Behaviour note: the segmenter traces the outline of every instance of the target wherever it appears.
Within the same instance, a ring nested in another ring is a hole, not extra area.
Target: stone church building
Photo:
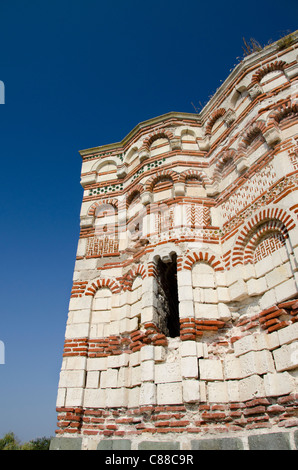
[[[82,161],[81,184],[84,190],[80,216],[80,235],[77,250],[57,399],[58,427],[51,448],[104,449],[244,449],[274,447],[293,449],[298,446],[297,396],[298,390],[298,31],[290,36],[244,58],[235,68],[200,113],[193,114],[173,112],[140,123],[120,142],[80,151]]]

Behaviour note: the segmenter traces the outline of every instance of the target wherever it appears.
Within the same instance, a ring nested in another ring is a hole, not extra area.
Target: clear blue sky
[[[255,38],[263,45],[297,28],[298,9],[296,0],[262,2],[253,0],[249,2],[184,0],[153,0],[146,2],[131,0],[0,0],[0,79],[5,85],[5,105],[0,105],[1,205],[1,268],[0,339],[5,343],[6,363],[0,366],[0,437],[11,430],[23,441],[38,437],[54,435],[56,424],[55,402],[62,355],[65,329],[79,229],[79,216],[82,194],[80,183],[81,162],[78,150],[120,141],[140,122],[171,111],[194,112],[193,104],[206,103],[243,54],[243,38]]]

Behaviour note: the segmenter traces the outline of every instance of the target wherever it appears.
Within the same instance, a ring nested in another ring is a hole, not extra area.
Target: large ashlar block
[[[277,303],[285,301],[290,298],[296,295],[297,293],[297,287],[294,279],[292,278],[291,278],[274,288]]]
[[[263,277],[259,279],[251,279],[247,281],[247,291],[249,296],[255,296],[263,294],[267,289],[267,285],[265,277]]]
[[[230,381],[220,382],[208,382],[208,397],[210,403],[227,403],[240,401],[239,396],[239,383],[235,379]]]
[[[276,286],[277,286],[287,280],[290,276],[285,266],[279,266],[271,271],[265,276],[268,287],[270,289]]]
[[[277,302],[276,294],[275,293],[275,289],[271,289],[264,293],[260,300],[260,309],[263,310],[272,306],[276,304]]]
[[[86,384],[86,388],[98,388],[99,386],[100,371],[90,371],[88,372],[87,373]]]
[[[213,359],[199,359],[199,369],[200,379],[203,380],[209,381],[214,380],[223,380],[223,369],[222,362],[221,360]]]
[[[295,390],[295,385],[293,377],[287,372],[280,373],[271,373],[264,375],[264,387],[265,385],[266,396],[280,396],[289,394]]]
[[[140,403],[140,387],[134,387],[129,389],[128,390],[128,408],[132,408],[139,407]]]
[[[193,356],[197,357],[197,345],[196,341],[192,341],[191,340],[187,341],[183,341],[180,345],[180,353],[181,357]]]
[[[84,387],[85,381],[86,374],[85,370],[62,370],[60,373],[59,387],[72,388]]]
[[[101,373],[101,388],[115,388],[117,387],[118,371],[119,370],[110,368]]]
[[[226,380],[230,380],[243,378],[241,371],[241,368],[240,359],[236,357],[233,355],[228,355],[223,359],[224,376]]]
[[[250,400],[254,398],[264,397],[265,395],[265,391],[264,380],[258,375],[253,375],[239,381],[239,400],[241,401],[245,401]]]
[[[298,368],[298,340],[289,344],[286,344],[272,352],[275,360],[276,370],[279,372],[290,370]]]
[[[218,308],[217,304],[213,304],[195,303],[195,318],[200,319],[218,319]]]
[[[118,407],[123,407],[127,406],[128,400],[128,389],[123,387],[121,388],[110,388],[106,389],[106,406],[111,408]]]
[[[157,364],[155,366],[155,383],[159,384],[160,383],[164,383],[177,382],[181,381],[181,366],[180,361],[176,361],[178,362],[169,363]]]
[[[97,370],[102,371],[107,369],[107,357],[100,357],[98,358],[88,358],[87,361],[87,366],[86,366],[88,371],[91,370]]]
[[[198,378],[198,361],[196,357],[194,356],[190,356],[188,357],[182,357],[181,360],[181,372],[182,378],[188,379],[189,378]]]
[[[131,384],[130,378],[131,378],[130,368],[128,367],[123,367],[119,368],[117,379],[117,388],[126,387],[124,388],[129,388]]]
[[[140,388],[139,399],[139,404],[142,405],[152,405],[156,404],[157,401],[156,396],[156,386],[154,383],[150,382],[146,382],[142,384]]]
[[[239,357],[240,363],[240,368],[242,377],[246,377],[257,374],[262,375],[266,373],[273,372],[275,371],[274,362],[270,351],[264,350],[262,351],[252,351],[243,355]]]
[[[183,402],[188,403],[194,403],[200,400],[200,386],[199,381],[195,380],[183,380],[182,385],[182,390]]]
[[[63,407],[65,406],[66,392],[67,389],[65,388],[61,388],[59,387],[58,389],[56,403],[56,407]]]
[[[140,385],[141,383],[141,366],[136,366],[131,368],[131,385],[133,386]]]
[[[280,344],[281,345],[288,344],[296,340],[298,340],[298,323],[294,323],[282,329],[277,332]]]
[[[84,389],[80,387],[81,388],[67,388],[66,392],[65,405],[67,407],[81,407],[83,404],[84,393]]]
[[[86,357],[78,356],[75,356],[71,357],[66,357],[63,362],[62,369],[73,370],[81,370],[86,369],[87,359]]]
[[[67,325],[66,328],[65,335],[65,339],[73,339],[78,338],[87,337],[89,333],[89,323],[83,323],[79,324]]]
[[[231,300],[234,301],[239,301],[244,299],[248,297],[248,293],[246,284],[242,279],[238,279],[236,282],[229,287],[229,295]]]
[[[181,404],[182,402],[182,383],[180,382],[176,382],[172,383],[161,383],[157,385],[157,403],[158,405],[173,404]]]
[[[155,364],[154,360],[146,360],[148,361],[143,361],[141,364],[141,382],[154,382],[155,372]]]

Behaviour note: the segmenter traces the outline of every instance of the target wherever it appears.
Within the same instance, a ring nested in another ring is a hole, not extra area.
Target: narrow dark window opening
[[[180,336],[179,309],[177,277],[177,257],[175,254],[172,258],[172,262],[166,263],[159,259],[157,267],[158,271],[158,278],[160,314],[160,328],[165,335],[174,338]]]

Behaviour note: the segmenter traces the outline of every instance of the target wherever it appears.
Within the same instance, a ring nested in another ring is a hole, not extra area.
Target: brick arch
[[[142,147],[149,151],[151,146],[154,141],[160,138],[165,138],[171,141],[171,140],[174,136],[172,132],[168,130],[156,130],[156,131],[152,133],[147,137],[144,140]]]
[[[240,153],[245,152],[249,146],[258,135],[263,135],[266,129],[266,125],[264,121],[256,121],[250,125],[249,126],[244,132],[242,136],[242,138],[239,144],[238,149]]]
[[[262,209],[249,220],[240,231],[236,240],[231,258],[231,263],[233,267],[239,264],[244,264],[244,253],[247,245],[249,248],[249,243],[259,227],[263,226],[262,233],[264,234],[266,230],[268,231],[273,226],[272,223],[275,222],[284,225],[283,234],[287,239],[289,231],[295,228],[296,224],[290,214],[288,214],[284,209],[278,208],[272,208]]]
[[[101,288],[108,288],[113,293],[119,293],[120,291],[120,287],[118,283],[115,280],[111,279],[99,279],[99,280],[92,282],[92,283],[87,289],[85,293],[86,296],[94,296],[97,291]]]
[[[191,270],[193,265],[198,262],[204,262],[211,266],[215,271],[220,271],[224,270],[223,264],[222,263],[220,259],[214,254],[209,253],[200,251],[201,252],[191,252],[187,254],[181,264],[182,269]]]
[[[126,206],[128,207],[136,196],[139,195],[141,195],[144,190],[144,189],[143,185],[139,184],[129,190],[126,197]]]
[[[109,198],[107,199],[103,199],[99,201],[97,201],[91,205],[88,211],[88,215],[91,216],[95,216],[96,209],[101,206],[104,205],[110,205],[114,207],[117,212],[118,206],[118,200],[114,198]]]
[[[244,264],[253,263],[255,250],[258,244],[264,239],[267,234],[274,234],[278,233],[281,234],[284,240],[289,237],[286,228],[282,222],[276,220],[272,220],[260,225],[250,238],[245,248],[244,253]]]
[[[205,131],[206,135],[210,135],[213,127],[216,121],[226,113],[226,110],[223,108],[221,108],[213,112],[210,118],[207,123]]]
[[[144,266],[142,265],[137,266],[137,267],[130,269],[128,273],[122,278],[122,287],[124,291],[129,290],[129,292],[132,288],[133,283],[137,276],[141,276],[142,280],[144,280],[146,276],[146,270]]]
[[[179,176],[179,182],[186,183],[187,179],[190,178],[195,178],[199,180],[202,180],[204,184],[211,184],[211,182],[207,175],[203,172],[198,170],[190,169],[183,171]]]
[[[218,161],[215,166],[213,177],[215,181],[219,182],[219,181],[221,177],[222,171],[225,165],[230,161],[234,163],[236,155],[236,151],[234,149],[230,149],[223,152],[223,153],[218,160]]]
[[[267,127],[270,128],[278,126],[282,120],[288,117],[295,116],[297,116],[298,112],[298,104],[296,103],[292,103],[291,99],[287,101],[271,112],[268,117],[268,123]]]
[[[153,188],[155,184],[164,179],[170,179],[174,182],[173,183],[178,181],[179,179],[179,174],[176,172],[172,170],[168,170],[164,169],[166,170],[161,170],[157,172],[147,180],[145,187],[145,190],[151,192],[153,191]]]
[[[254,73],[252,77],[251,84],[252,85],[259,83],[265,75],[273,71],[284,71],[285,68],[287,64],[285,61],[275,61],[261,68],[255,73]]]

